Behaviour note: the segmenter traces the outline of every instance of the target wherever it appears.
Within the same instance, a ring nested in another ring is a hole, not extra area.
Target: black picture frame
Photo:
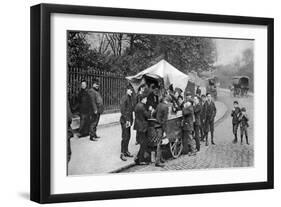
[[[30,188],[30,199],[35,202],[44,203],[82,201],[142,197],[153,196],[161,196],[185,194],[220,192],[265,189],[272,189],[274,186],[274,143],[273,139],[274,135],[274,73],[273,65],[274,61],[274,51],[273,47],[274,41],[274,19],[267,18],[202,14],[160,11],[111,8],[80,6],[65,5],[45,4],[40,4],[31,7],[31,34],[30,38],[31,46],[31,54],[30,58],[31,64],[31,143],[30,159],[31,161]],[[268,106],[267,111],[268,115],[267,119],[267,181],[263,182],[256,182],[232,184],[212,185],[177,187],[146,189],[98,192],[91,192],[68,194],[51,194],[51,176],[50,178],[51,162],[50,157],[51,145],[50,141],[51,119],[50,109],[51,105],[51,92],[50,49],[50,33],[51,29],[50,16],[53,13],[59,13],[121,17],[145,18],[167,20],[175,20],[214,23],[225,23],[255,25],[260,25],[267,26],[267,42],[268,40],[267,55],[268,60],[267,67],[268,80],[267,91],[267,102]]]

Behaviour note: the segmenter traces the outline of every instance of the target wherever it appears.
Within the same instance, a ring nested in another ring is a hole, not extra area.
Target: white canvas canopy
[[[157,79],[162,78],[164,83],[164,88],[168,88],[172,83],[174,88],[178,87],[184,91],[186,87],[189,80],[189,76],[183,73],[177,69],[165,60],[160,61],[154,65],[144,70],[133,76],[126,77],[126,79],[133,85],[135,92],[139,86],[140,85],[144,82],[144,76],[145,76]]]

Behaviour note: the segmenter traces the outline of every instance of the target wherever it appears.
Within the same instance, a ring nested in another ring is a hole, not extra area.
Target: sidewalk
[[[116,172],[134,165],[134,158],[130,158],[125,162],[119,158],[120,154],[121,142],[121,128],[119,122],[120,113],[115,113],[113,114],[108,114],[102,115],[101,119],[101,123],[98,128],[98,133],[102,138],[95,142],[89,141],[89,137],[81,138],[80,139],[76,137],[72,138],[71,141],[72,156],[69,164],[68,175],[79,175],[102,174]],[[129,150],[134,156],[138,153],[139,145],[135,145],[136,130],[131,129],[131,139],[129,145]],[[221,119],[227,111],[227,107],[221,102],[215,102],[217,109],[217,114],[215,118],[215,122]]]
[[[119,112],[115,113],[103,114],[100,116],[99,127],[107,127],[107,125],[118,124],[119,122],[119,121],[121,114],[122,113]],[[72,120],[72,124],[71,125],[72,129],[78,129],[80,124],[80,120],[79,116],[75,116]]]

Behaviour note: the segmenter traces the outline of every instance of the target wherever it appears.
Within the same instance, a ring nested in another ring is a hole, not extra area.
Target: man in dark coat
[[[156,109],[156,118],[158,122],[160,125],[160,134],[162,138],[166,128],[166,124],[168,117],[168,113],[169,107],[168,102],[166,97],[163,98],[163,99],[158,105]],[[155,166],[160,167],[164,167],[164,164],[161,163],[161,161],[164,162],[162,158],[162,152],[161,145],[162,139],[160,140],[158,140],[156,154],[156,159]]]
[[[145,84],[143,84],[139,86],[137,95],[136,96],[135,105],[140,102],[141,97],[143,93],[147,90],[147,85]],[[136,133],[136,145],[140,144],[139,143],[139,140],[138,133]]]
[[[195,134],[194,139],[195,137],[196,147],[197,151],[200,151],[200,140],[199,136],[200,132],[201,120],[200,116],[201,114],[201,107],[200,100],[198,96],[195,96],[194,99],[194,107],[193,105],[194,111],[194,115],[195,119],[194,124],[194,130]]]
[[[137,132],[140,144],[140,148],[136,158],[135,161],[136,164],[146,163],[147,165],[148,161],[145,156],[145,153],[147,153],[148,138],[147,134],[148,128],[148,120],[151,116],[151,112],[146,109],[145,105],[147,102],[147,93],[143,93],[140,97],[140,102],[138,103],[137,104],[135,108],[135,119],[134,128]],[[152,107],[150,107],[150,110],[152,110]]]
[[[204,137],[205,137],[204,135],[205,131],[204,133],[205,119],[205,114],[204,105],[206,101],[206,97],[203,93],[201,96],[201,101],[200,106],[201,104],[200,120],[201,121],[200,128],[201,139],[200,141],[204,142]]]
[[[193,100],[191,99],[187,99],[183,109],[182,111],[183,117],[182,128],[183,126],[183,141],[184,149],[183,153],[187,153],[191,156],[192,156],[196,155],[195,144],[192,136],[194,129],[193,121],[194,117],[194,110],[192,104],[193,104]]]
[[[96,132],[98,123],[100,118],[100,116],[103,112],[103,101],[101,96],[99,92],[99,83],[98,79],[95,79],[93,83],[93,87],[90,89],[88,91],[90,98],[91,102],[91,106],[90,125],[90,140],[93,141],[97,141],[98,138],[100,138],[97,134]]]
[[[214,121],[216,114],[216,108],[215,104],[212,100],[212,97],[210,93],[207,93],[207,100],[204,105],[204,109],[205,115],[204,114],[205,120],[205,133],[206,141],[205,145],[207,146],[209,145],[208,140],[208,136],[209,130],[211,133],[211,144],[214,145],[215,145],[214,140]]]
[[[234,101],[233,104],[234,108],[233,108],[231,113],[232,119],[233,132],[234,138],[233,143],[237,143],[237,132],[239,125],[239,117],[241,112],[238,101]]]
[[[158,87],[157,87],[154,85],[153,84],[150,88],[149,93],[147,99],[146,108],[148,109],[150,106],[155,110],[159,102],[158,97]]]
[[[79,137],[89,136],[89,126],[90,108],[91,108],[90,101],[90,97],[88,93],[87,86],[87,84],[85,80],[82,80],[81,83],[81,90],[79,91],[78,98],[80,120]]]
[[[131,132],[131,128],[133,121],[133,110],[134,104],[132,96],[133,91],[132,90],[131,86],[127,86],[126,93],[121,99],[120,103],[120,107],[121,115],[120,120],[122,132],[121,151],[120,159],[124,161],[128,160],[125,158],[128,157],[133,157],[130,153],[128,149],[128,145],[130,140]]]

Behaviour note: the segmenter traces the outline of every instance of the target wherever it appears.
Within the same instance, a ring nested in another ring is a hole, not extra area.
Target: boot
[[[235,137],[233,141],[231,142],[235,144],[237,143],[237,134],[235,134]]]
[[[98,141],[94,136],[90,136],[90,141]]]
[[[95,133],[94,136],[97,140],[98,139],[101,137],[99,136]]]
[[[248,136],[246,136],[246,141],[247,145],[250,145],[248,141]]]
[[[158,167],[162,167],[162,168],[166,166],[162,163],[160,161],[159,163],[155,163],[155,166]]]
[[[211,132],[211,144],[214,145],[215,145],[214,140],[213,132]]]
[[[128,150],[125,154],[124,152],[125,157],[133,157],[133,156]]]
[[[205,146],[208,146],[209,145],[208,140],[208,135],[206,135],[205,144]]]
[[[202,142],[206,141],[205,140],[205,138],[204,140],[205,136],[206,135],[202,134],[200,140]]]
[[[241,135],[241,145],[243,145],[243,135]]]
[[[123,153],[120,155],[120,159],[123,161],[127,161],[127,159],[126,159],[124,154]]]

